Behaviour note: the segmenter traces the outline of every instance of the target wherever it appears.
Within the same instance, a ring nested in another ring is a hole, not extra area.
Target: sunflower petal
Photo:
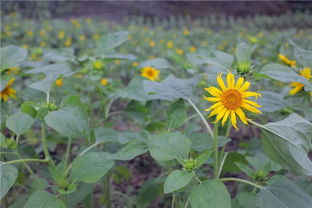
[[[225,107],[221,106],[215,109],[210,113],[208,117],[210,118],[211,117],[215,115],[220,113],[224,108]]]
[[[217,77],[217,82],[219,85],[222,91],[225,91],[227,89],[222,78],[222,73],[219,73]]]
[[[223,103],[219,102],[214,104],[209,108],[205,109],[205,111],[209,111],[214,109],[222,105],[222,104]]]
[[[240,109],[242,108],[239,108],[235,110],[235,112],[243,123],[247,125],[248,125],[248,121],[245,115],[245,113]]]
[[[235,84],[235,81],[234,76],[230,71],[227,75],[227,78],[226,76],[228,88],[233,89]]]
[[[259,114],[262,112],[260,111],[254,107],[251,106],[245,103],[244,103],[240,106],[243,108],[249,111],[254,113]]]
[[[224,115],[227,111],[228,111],[225,107],[217,116],[215,121],[212,123],[216,123],[219,122]]]
[[[243,98],[252,97],[256,97],[256,99],[259,95],[259,97],[263,96],[259,93],[248,91],[244,91],[246,92],[242,92],[242,94]]]
[[[208,97],[204,96],[204,99],[211,102],[215,102],[220,101],[220,98],[212,97]]]
[[[293,95],[297,93],[302,90],[303,86],[297,86],[288,92],[290,93],[288,94]]]
[[[250,82],[246,81],[239,90],[240,91],[242,92],[248,89],[250,85]]]
[[[250,100],[245,99],[244,98],[243,103],[246,103],[258,108],[262,107],[262,106],[255,102]]]
[[[229,110],[227,110],[223,117],[222,121],[222,125],[223,127],[226,121],[227,121],[231,111]]]
[[[240,87],[242,86],[244,82],[244,78],[243,77],[239,77],[236,83],[235,88],[236,89],[242,88]]]
[[[210,88],[205,88],[206,92],[207,91],[212,95],[216,97],[220,97],[220,96],[222,92],[223,91],[221,91],[215,87],[208,87]]]
[[[238,128],[236,124],[236,118],[235,111],[233,110],[231,110],[231,119],[230,117],[231,121],[231,122],[235,129],[238,130]]]

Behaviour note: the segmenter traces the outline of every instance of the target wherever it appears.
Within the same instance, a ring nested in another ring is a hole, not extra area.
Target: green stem
[[[1,165],[10,164],[18,163],[33,162],[41,162],[45,163],[49,161],[45,159],[27,158],[29,159],[24,159],[14,160],[2,163]]]
[[[45,157],[45,159],[49,161],[49,165],[50,164],[54,165],[54,162],[53,162],[49,153],[48,146],[46,138],[45,129],[46,127],[44,121],[42,121],[41,130],[41,136],[43,149]]]
[[[214,179],[218,179],[219,173],[219,171],[218,164],[219,166],[218,153],[219,155],[218,150],[218,123],[214,124],[213,143],[214,141]]]
[[[66,170],[69,158],[70,149],[72,140],[72,138],[69,138],[66,150],[65,158],[64,163],[64,172]]]
[[[190,200],[189,196],[185,204],[184,208],[187,208]]]
[[[172,199],[171,208],[174,208],[175,200],[175,194],[173,192],[172,197]]]
[[[104,182],[104,197],[106,205],[106,208],[111,208],[110,195],[110,176],[108,172]]]
[[[105,119],[106,121],[109,117],[109,114],[110,108],[115,99],[111,99],[108,104],[105,112]]]
[[[213,132],[211,128],[206,120],[200,111],[196,106],[189,98],[185,98],[191,105],[200,117],[201,118],[209,133],[213,138]]]
[[[23,160],[23,159],[20,154],[19,154],[17,149],[15,149],[15,154],[16,154],[19,159],[20,157],[20,160],[16,160],[11,161],[7,162],[7,164],[11,164],[9,163],[14,164],[11,162],[16,161],[20,161],[23,163],[23,164],[32,176],[36,176],[35,175],[30,166],[24,161],[21,161],[22,160]]]
[[[259,189],[262,189],[263,187],[259,185],[249,181],[243,179],[237,178],[222,178],[218,180],[225,182],[223,181],[235,181],[247,184],[255,187]]]
[[[220,164],[223,164],[225,159],[226,155],[224,154],[226,145],[224,145],[221,150],[220,157]],[[225,137],[229,137],[230,131],[232,126],[230,121],[228,121],[227,129],[226,130]],[[220,173],[221,175],[223,165],[220,165],[219,170],[218,176],[220,177]]]

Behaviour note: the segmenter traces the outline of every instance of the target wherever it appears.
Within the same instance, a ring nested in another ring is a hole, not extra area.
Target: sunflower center
[[[152,70],[148,70],[147,73],[147,74],[149,77],[153,77],[154,76],[154,72]]]
[[[234,89],[229,89],[223,93],[221,97],[221,101],[224,106],[225,107],[230,110],[235,110],[239,108],[241,106],[242,102],[242,96],[240,92],[238,90]]]

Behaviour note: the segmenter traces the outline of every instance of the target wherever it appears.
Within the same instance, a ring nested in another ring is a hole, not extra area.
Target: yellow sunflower
[[[60,78],[55,81],[55,85],[58,87],[61,87],[63,84],[63,78]]]
[[[300,91],[304,88],[304,84],[299,82],[293,82],[289,85],[293,87],[295,87],[288,92],[290,93],[288,94],[293,95]],[[309,81],[312,77],[311,72],[311,68],[307,67],[299,71],[299,74],[304,77],[308,79]]]
[[[141,76],[145,77],[150,80],[154,81],[158,79],[159,75],[159,73],[160,71],[150,66],[145,66],[147,67],[143,67],[141,71]]]
[[[291,60],[287,57],[281,54],[278,55],[278,56],[281,61],[285,64],[289,66],[294,68],[295,66],[296,68],[296,60]]]
[[[9,97],[11,97],[15,99],[16,99],[16,90],[15,90],[11,87],[14,81],[14,78],[13,78],[9,80],[5,87],[0,93],[0,99],[4,100],[6,102],[8,101]]]
[[[100,81],[101,85],[105,86],[106,85],[108,84],[108,79],[104,78],[103,77]]]
[[[221,72],[217,77],[217,82],[221,88],[211,87],[205,88],[213,97],[204,97],[206,101],[213,102],[217,102],[205,111],[211,111],[209,117],[216,115],[216,119],[214,123],[219,122],[222,118],[222,127],[230,116],[230,121],[234,127],[238,130],[236,116],[237,115],[244,124],[248,125],[248,119],[242,109],[250,111],[257,114],[262,113],[257,108],[261,107],[260,105],[253,101],[246,99],[249,97],[257,97],[262,95],[256,92],[246,91],[250,86],[250,82],[245,81],[243,77],[238,78],[237,82],[235,84],[235,79],[233,73],[229,72],[226,77],[227,83],[227,87],[224,83]]]

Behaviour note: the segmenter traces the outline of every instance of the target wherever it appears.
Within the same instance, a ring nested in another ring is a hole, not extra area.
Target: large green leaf
[[[239,63],[244,62],[249,62],[252,54],[256,47],[255,45],[253,46],[251,46],[244,42],[242,42],[237,46],[235,54],[236,58]]]
[[[61,109],[56,111],[51,111],[45,116],[45,120],[48,125],[63,135],[68,137],[75,138],[82,138],[90,136],[90,129],[88,121],[88,115],[80,100],[78,96],[70,96],[64,100],[61,106]]]
[[[214,180],[208,180],[204,181],[198,185],[194,186],[191,192],[190,197],[190,201],[192,208],[231,208],[231,200],[230,195],[225,186],[222,182]]]
[[[144,80],[143,82],[143,86],[146,93],[147,94],[149,94],[149,98],[152,99],[156,99],[167,100],[172,101],[179,98],[187,98],[191,97],[194,87],[197,81],[197,79],[196,78],[184,79],[175,78],[172,74],[165,79],[161,82],[156,82]]]
[[[257,195],[256,201],[257,207],[262,208],[306,208],[311,207],[312,203],[312,197],[303,192],[296,184],[291,181],[287,179],[282,179],[277,181],[271,185],[265,186]]]
[[[35,191],[30,197],[26,203],[23,207],[24,208],[64,208],[66,207],[63,202],[56,197],[56,196],[49,193],[45,191]]]
[[[131,80],[131,81],[126,88],[117,90],[117,91],[114,95],[114,96],[124,98],[135,100],[143,102],[147,101],[149,99],[147,94],[146,93],[143,88],[143,80],[145,80],[141,77],[135,77],[135,78]]]
[[[47,61],[58,62],[74,61],[75,60],[74,49],[72,48],[63,48],[59,49],[45,49],[43,53],[43,59]]]
[[[1,186],[0,191],[0,199],[2,199],[13,185],[16,179],[18,174],[18,170],[13,166],[9,164],[1,164],[0,162],[0,182]]]
[[[273,112],[281,109],[285,107],[285,103],[283,99],[283,96],[279,93],[277,93],[269,91],[262,91],[258,93],[262,93],[260,94],[263,96],[258,98],[258,103],[262,106],[260,110],[263,112]]]
[[[35,120],[30,116],[27,114],[20,112],[16,112],[7,119],[6,124],[7,128],[8,128],[18,135],[21,135],[31,128]]]
[[[148,138],[148,146],[152,157],[159,161],[167,161],[175,159],[181,161],[187,158],[191,148],[191,142],[189,139],[179,132],[175,132],[171,133],[163,133],[155,135],[150,135]]]
[[[27,50],[23,49],[25,48],[14,46],[15,45],[10,45],[8,46],[3,48],[2,47],[0,51],[1,57],[1,72],[6,69],[13,67],[18,67],[21,62],[27,57]]]
[[[295,82],[299,82],[304,84],[305,86],[305,90],[312,90],[312,84],[305,78],[297,73],[291,68],[284,65],[273,63],[269,64],[267,64],[261,69],[259,73],[271,77],[271,78],[279,81],[288,83]]]
[[[128,39],[128,32],[123,31],[121,32],[109,33],[104,35],[97,43],[97,47],[95,52],[96,56],[101,56],[112,50],[114,48],[120,45]]]
[[[80,156],[76,157],[74,161],[73,162],[70,177],[74,183],[75,182],[81,181],[85,183],[93,183],[98,181],[102,177],[113,167],[114,163],[113,157],[110,153],[104,152],[90,152]]]
[[[303,67],[312,67],[312,52],[311,50],[307,50],[302,48],[297,45],[292,41],[290,41],[294,48],[293,52],[296,59],[297,60],[300,62]]]
[[[192,173],[191,173],[184,171],[179,170],[175,170],[171,172],[166,179],[164,185],[164,193],[170,193],[178,190],[188,185],[192,179],[193,177]]]
[[[267,155],[274,161],[280,164],[291,171],[295,174],[300,175],[312,175],[312,163],[308,156],[308,152],[312,149],[311,141],[312,129],[312,124],[308,121],[296,114],[292,114],[283,120],[278,122],[272,122],[265,125],[259,125],[264,129],[263,134],[263,141],[264,149]]]
[[[184,123],[187,118],[187,113],[184,101],[185,100],[181,99],[172,104],[171,105],[168,111],[167,123],[170,129],[171,128],[175,128],[179,127]]]
[[[133,140],[129,142],[117,152],[114,154],[114,158],[117,160],[130,160],[136,157],[137,156],[142,154],[148,151],[148,149],[146,143],[143,142],[138,140]]]
[[[142,68],[146,66],[151,66],[157,69],[167,69],[172,68],[169,63],[168,63],[166,59],[160,58],[154,58],[156,59],[152,59],[142,62],[139,66],[139,68]]]

